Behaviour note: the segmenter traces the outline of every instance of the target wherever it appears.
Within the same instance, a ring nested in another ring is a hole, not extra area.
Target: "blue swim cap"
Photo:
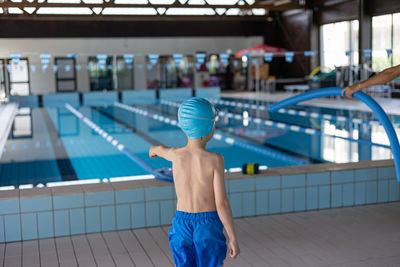
[[[195,97],[185,101],[180,105],[178,113],[178,117],[179,125],[188,138],[195,139],[203,137],[211,133],[213,129],[216,118],[216,111],[213,104],[203,98]]]

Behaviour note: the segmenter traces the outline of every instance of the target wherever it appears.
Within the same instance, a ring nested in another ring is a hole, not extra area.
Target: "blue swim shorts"
[[[218,267],[222,265],[227,253],[226,239],[223,233],[223,226],[216,211],[196,213],[189,213],[180,211],[176,211],[169,234],[170,247],[172,251],[175,264],[178,267],[191,267],[195,266],[202,267]]]

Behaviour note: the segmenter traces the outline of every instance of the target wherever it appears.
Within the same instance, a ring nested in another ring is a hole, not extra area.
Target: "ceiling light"
[[[239,15],[240,11],[240,9],[238,8],[231,8],[224,14],[234,16],[236,15]]]
[[[167,8],[157,8],[158,13],[161,15],[163,15],[165,13],[166,9]]]
[[[253,15],[262,16],[266,14],[266,10],[263,8],[253,8],[252,11]]]
[[[166,11],[166,15],[215,15],[215,11],[211,8],[170,8]]]
[[[37,9],[34,7],[25,7],[24,9],[27,13],[31,14]]]
[[[23,11],[19,8],[15,7],[12,7],[8,8],[8,13],[11,14],[23,14]]]
[[[96,7],[92,8],[93,12],[98,15],[99,14],[102,12],[103,8],[99,7]]]
[[[105,8],[102,13],[104,15],[157,15],[157,11],[153,8]]]
[[[238,1],[239,0],[206,0],[209,5],[235,5]]]
[[[78,15],[90,15],[93,13],[91,9],[86,7],[40,7],[36,13],[41,15],[43,14],[48,15],[59,14]]]
[[[223,15],[225,13],[226,9],[227,8],[217,8],[215,9],[218,15]]]
[[[148,1],[146,0],[115,0],[114,3],[117,4],[148,4]]]
[[[191,5],[205,5],[205,1],[203,0],[189,0],[188,4]]]
[[[168,5],[172,4],[176,1],[174,0],[149,0],[150,3],[156,5],[164,5],[162,4]]]

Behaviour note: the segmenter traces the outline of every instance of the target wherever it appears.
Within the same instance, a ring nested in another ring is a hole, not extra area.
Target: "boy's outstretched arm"
[[[173,148],[167,148],[161,145],[159,146],[151,146],[150,150],[149,151],[149,156],[150,158],[154,158],[158,156],[163,158],[169,161],[172,161],[173,154],[172,152]]]
[[[217,161],[217,167],[214,173],[214,182],[213,180],[215,200],[217,210],[219,217],[225,228],[229,239],[228,245],[230,257],[232,258],[236,258],[240,252],[239,246],[238,245],[237,238],[234,226],[230,204],[226,194],[225,188],[224,173],[224,160],[222,156],[218,154]]]

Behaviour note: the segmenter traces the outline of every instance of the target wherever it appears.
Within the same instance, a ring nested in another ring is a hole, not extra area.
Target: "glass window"
[[[358,65],[358,34],[359,24],[357,19],[352,21],[345,21],[336,23],[326,24],[321,26],[321,49],[322,53],[321,58],[321,65],[332,69],[336,66],[343,66],[351,64],[354,65]]]
[[[101,65],[99,61],[96,57],[89,57],[88,62],[88,67],[90,83],[90,90],[93,91],[110,90],[113,88],[112,71],[112,57],[108,56],[107,58],[104,66]]]
[[[58,57],[56,58],[55,59],[55,64],[58,68],[56,74],[56,81],[57,91],[60,92],[76,91],[77,90],[76,85],[75,58],[62,58]]]
[[[12,60],[8,58],[7,63],[9,67],[9,81],[10,95],[29,95],[30,93],[30,87],[29,68],[29,64],[28,59],[21,59],[17,62],[12,62]]]
[[[372,69],[375,71],[380,71],[391,66],[391,60],[388,56],[386,50],[388,49],[392,49],[392,15],[390,14],[388,15],[377,16],[372,18]]]
[[[129,89],[133,89],[134,87],[134,82],[133,65],[133,61],[129,66],[123,56],[117,56],[116,61],[116,65],[117,83],[118,89],[124,90]]]

